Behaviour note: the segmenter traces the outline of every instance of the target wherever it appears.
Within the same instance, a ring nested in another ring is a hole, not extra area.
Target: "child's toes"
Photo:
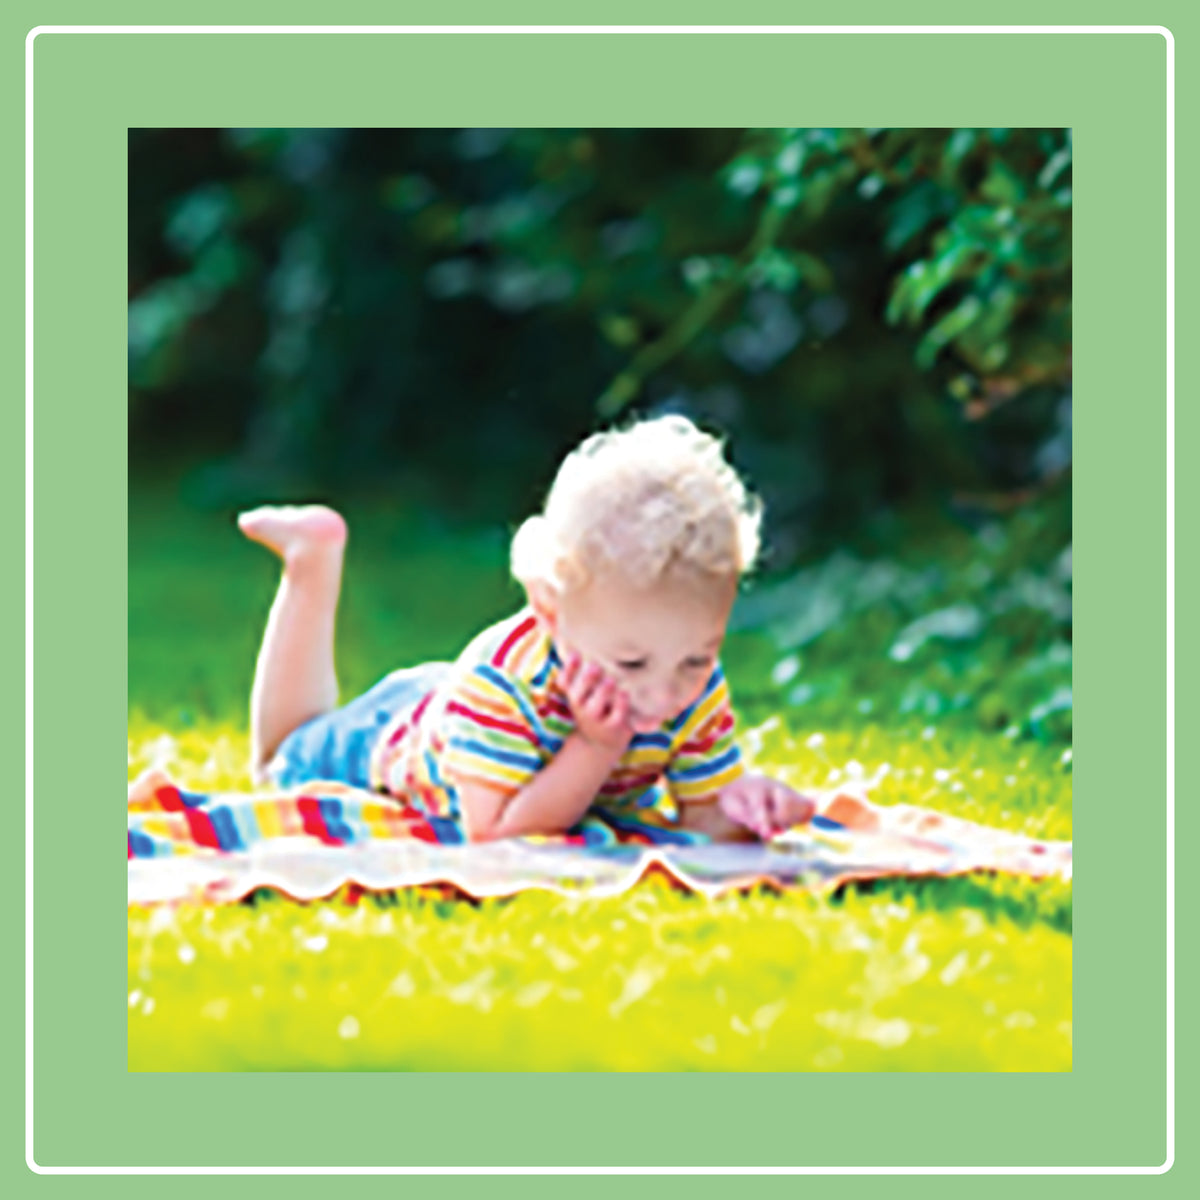
[[[245,536],[264,545],[282,557],[310,549],[340,549],[346,541],[347,532],[345,520],[334,510],[322,505],[299,506],[267,506],[241,513],[237,519],[238,527]]]

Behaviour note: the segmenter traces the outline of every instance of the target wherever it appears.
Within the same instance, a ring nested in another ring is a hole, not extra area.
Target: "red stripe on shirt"
[[[431,690],[421,699],[413,710],[408,722],[409,725],[416,725],[429,705],[436,691]]]
[[[446,707],[447,712],[461,715],[476,723],[521,737],[535,747],[539,744],[536,735],[528,727],[489,716],[480,711],[452,701]]]
[[[641,792],[657,783],[662,777],[663,773],[661,769],[633,776],[627,776],[619,775],[612,777],[601,786],[598,793],[606,796],[619,795],[629,792]]]
[[[727,711],[714,729],[706,736],[698,736],[688,741],[679,751],[680,755],[694,755],[706,753],[719,741],[729,733],[734,723],[732,716]]]
[[[506,660],[514,645],[533,630],[537,622],[536,617],[531,615],[523,621],[506,637],[490,660],[492,666],[501,667],[506,666]]]
[[[405,720],[391,732],[386,741],[386,746],[390,748],[402,741],[408,733],[411,726],[411,721]]]

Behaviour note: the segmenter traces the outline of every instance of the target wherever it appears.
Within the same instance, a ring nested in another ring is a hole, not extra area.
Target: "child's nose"
[[[664,719],[672,714],[672,707],[675,699],[673,686],[667,682],[649,685],[644,691],[636,706],[648,716],[654,716]]]

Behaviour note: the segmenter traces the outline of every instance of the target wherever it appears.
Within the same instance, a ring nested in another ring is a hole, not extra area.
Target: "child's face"
[[[630,700],[630,725],[635,732],[652,732],[681,713],[699,697],[714,668],[737,589],[736,579],[692,585],[668,581],[640,590],[617,578],[601,577],[534,607],[554,638],[559,653],[564,657],[573,651],[599,666],[625,690]]]

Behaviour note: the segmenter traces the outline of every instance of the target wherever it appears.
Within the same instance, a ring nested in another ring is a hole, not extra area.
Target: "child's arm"
[[[552,834],[565,832],[581,819],[620,756],[603,752],[576,733],[569,736],[555,757],[533,777],[530,783],[513,794],[478,783],[461,783],[457,788],[465,833],[469,841],[485,841],[530,834]]]
[[[565,664],[561,680],[577,726],[553,758],[525,786],[512,793],[473,781],[461,781],[457,786],[465,833],[471,842],[531,834],[552,834],[564,832],[580,820],[627,748],[631,735],[628,723],[628,700],[624,692],[594,664],[584,664],[575,656]]]
[[[708,801],[677,802],[680,826],[690,831],[704,834],[716,841],[722,842],[757,841],[760,837],[748,827],[733,820],[722,809],[717,795]]]

